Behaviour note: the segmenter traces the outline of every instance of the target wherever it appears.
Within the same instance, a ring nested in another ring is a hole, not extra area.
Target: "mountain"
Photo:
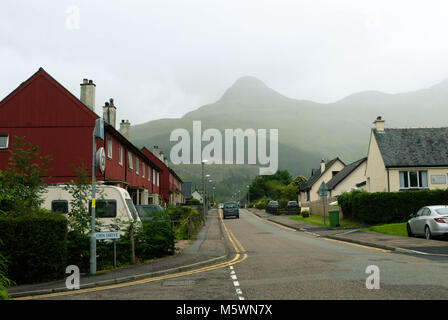
[[[202,106],[178,119],[160,119],[131,127],[131,138],[136,145],[147,146],[150,150],[155,144],[163,149],[168,157],[170,149],[175,143],[169,141],[170,132],[177,128],[187,129],[192,136],[192,124],[194,120],[201,120],[203,131],[208,128],[215,128],[222,131],[227,128],[278,129],[279,135],[279,167],[290,171],[294,176],[299,175],[309,176],[312,168],[316,168],[322,158],[330,159],[338,156],[346,163],[354,161],[366,155],[373,120],[380,115],[386,120],[386,127],[446,126],[448,118],[448,80],[429,88],[405,93],[391,94],[374,91],[366,91],[353,94],[333,103],[318,103],[306,100],[298,100],[287,97],[266,86],[260,79],[247,76],[238,79],[231,87],[227,89],[219,100],[214,103]],[[221,170],[223,179],[229,168],[233,168],[233,175],[244,175],[249,172],[249,178],[258,173],[248,165],[239,167],[220,165],[210,165],[209,170]],[[194,172],[193,165],[187,166],[179,165],[178,169],[182,177],[190,179],[199,176],[201,171],[192,177],[190,172]]]

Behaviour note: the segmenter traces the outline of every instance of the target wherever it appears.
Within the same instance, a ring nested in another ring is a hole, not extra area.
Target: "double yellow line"
[[[191,270],[182,272],[143,279],[124,283],[109,285],[98,287],[75,290],[34,296],[29,296],[17,298],[14,300],[20,300],[41,299],[61,296],[78,294],[95,292],[120,288],[144,284],[156,281],[180,277],[217,269],[230,266],[244,261],[247,257],[244,248],[229,229],[228,231],[220,214],[220,220],[230,241],[234,248],[236,253],[235,257],[231,260],[213,265]]]

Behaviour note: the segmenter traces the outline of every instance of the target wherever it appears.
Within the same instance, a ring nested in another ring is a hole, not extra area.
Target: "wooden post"
[[[133,224],[131,224],[130,236],[131,244],[131,264],[135,264],[135,250],[134,235],[134,231]]]

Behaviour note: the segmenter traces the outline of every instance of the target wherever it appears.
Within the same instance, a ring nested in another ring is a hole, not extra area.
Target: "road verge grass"
[[[324,218],[323,216],[315,215],[310,215],[309,217],[297,216],[293,216],[289,218],[292,220],[317,225],[322,227],[326,227],[330,228],[330,220],[329,216],[325,216],[325,225],[324,222]],[[348,228],[363,228],[368,227],[368,226],[360,222],[349,219],[341,219],[340,218],[339,223],[340,225],[335,229]]]
[[[380,225],[372,226],[363,229],[363,231],[376,232],[390,235],[403,236],[407,237],[406,222],[402,222],[400,223],[393,223]]]

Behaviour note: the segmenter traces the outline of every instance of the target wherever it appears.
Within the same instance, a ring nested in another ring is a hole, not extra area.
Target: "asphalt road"
[[[225,236],[235,257],[233,264],[169,279],[155,281],[116,288],[54,297],[47,299],[130,299],[175,300],[179,299],[210,300],[220,299],[229,300],[249,300],[270,299],[277,300],[296,299],[300,300],[307,299],[448,299],[448,259],[430,259],[424,256],[413,256],[320,238],[312,234],[290,230],[266,221],[241,208],[240,219],[223,219]],[[367,289],[365,280],[372,275],[365,270],[370,266],[379,271],[379,289]],[[217,219],[216,214],[211,216],[208,219]]]

